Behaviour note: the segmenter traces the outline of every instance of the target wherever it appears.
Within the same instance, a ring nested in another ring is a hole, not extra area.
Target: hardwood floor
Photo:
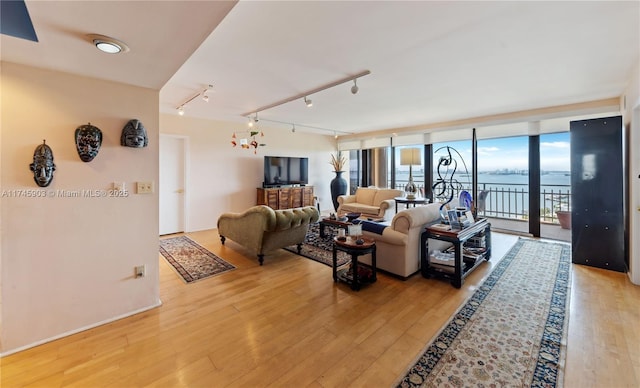
[[[0,359],[2,387],[108,386],[113,387],[157,386],[162,387],[300,387],[389,386],[405,371],[428,341],[445,324],[449,317],[473,291],[518,237],[497,233],[493,234],[494,255],[491,261],[480,266],[458,291],[445,281],[414,276],[404,282],[381,273],[378,282],[355,293],[343,284],[333,285],[331,268],[282,250],[266,257],[264,266],[260,267],[255,258],[231,241],[222,246],[215,230],[187,234],[191,238],[238,267],[233,271],[188,285],[184,284],[160,256],[161,307]],[[565,387],[638,387],[640,381],[640,287],[632,285],[625,274],[573,265],[571,305],[565,378]]]

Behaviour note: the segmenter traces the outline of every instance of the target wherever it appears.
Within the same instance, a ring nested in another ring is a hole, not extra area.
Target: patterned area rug
[[[319,223],[312,223],[310,225],[304,241],[300,255],[324,264],[328,266],[332,266],[332,261],[333,237],[337,235],[337,228],[331,225],[327,225],[325,228],[325,238],[320,238],[319,233]],[[347,262],[352,258],[344,252],[338,250],[337,263],[339,267]],[[297,245],[283,248],[294,253],[298,254]]]
[[[185,236],[180,236],[160,240],[160,253],[183,279],[186,283],[190,283],[237,268]]]
[[[520,239],[498,264],[487,279],[426,348],[416,362],[396,384],[400,387],[493,387],[562,387],[568,322],[570,277],[570,245]]]

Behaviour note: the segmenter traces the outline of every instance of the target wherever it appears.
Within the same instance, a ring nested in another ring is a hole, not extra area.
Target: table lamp
[[[420,148],[406,148],[401,150],[400,161],[400,165],[406,166],[407,164],[409,167],[409,180],[405,187],[405,193],[407,199],[415,199],[418,190],[413,180],[412,173],[412,165],[420,165],[421,161]]]

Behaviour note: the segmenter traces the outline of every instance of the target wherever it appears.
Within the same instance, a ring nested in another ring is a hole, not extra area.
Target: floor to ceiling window
[[[540,135],[540,202],[541,206],[540,219],[543,224],[560,224],[562,228],[568,231],[571,227],[570,223],[571,199],[570,142],[570,132]],[[558,237],[560,231],[556,230],[549,236],[542,228],[542,237]],[[569,232],[564,233],[569,236]]]
[[[529,181],[528,176],[529,172],[528,155],[528,136],[514,137],[478,140],[478,207],[479,213],[486,216],[522,220],[527,220],[529,213]]]
[[[523,136],[481,139],[477,141],[477,182],[474,202],[479,216],[488,217],[496,228],[553,238],[566,239],[559,232],[558,211],[570,210],[571,205],[569,132],[531,136]],[[350,186],[353,193],[358,186],[392,187],[403,191],[409,179],[409,165],[401,163],[403,150],[420,149],[420,158],[410,165],[412,177],[419,189],[418,196],[442,202],[451,201],[452,206],[458,206],[461,191],[474,192],[473,181],[473,141],[469,139],[430,144],[400,145],[392,147],[379,147],[350,152]]]
[[[357,187],[361,186],[361,157],[360,159],[361,151],[359,150],[349,150],[349,192],[352,196],[355,194]]]

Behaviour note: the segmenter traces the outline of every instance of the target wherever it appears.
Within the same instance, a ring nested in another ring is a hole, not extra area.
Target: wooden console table
[[[451,230],[448,225],[438,224],[433,224],[425,228],[421,235],[421,274],[426,278],[433,276],[443,277],[451,280],[452,285],[458,289],[462,286],[465,277],[469,274],[481,263],[490,259],[491,253],[491,235],[490,224],[486,218],[481,218],[472,225],[461,230]],[[454,245],[454,265],[451,271],[444,271],[442,267],[430,266],[428,242],[428,238],[450,242]],[[484,235],[485,243],[485,252],[477,258],[473,260],[463,258],[463,244],[474,237]]]

